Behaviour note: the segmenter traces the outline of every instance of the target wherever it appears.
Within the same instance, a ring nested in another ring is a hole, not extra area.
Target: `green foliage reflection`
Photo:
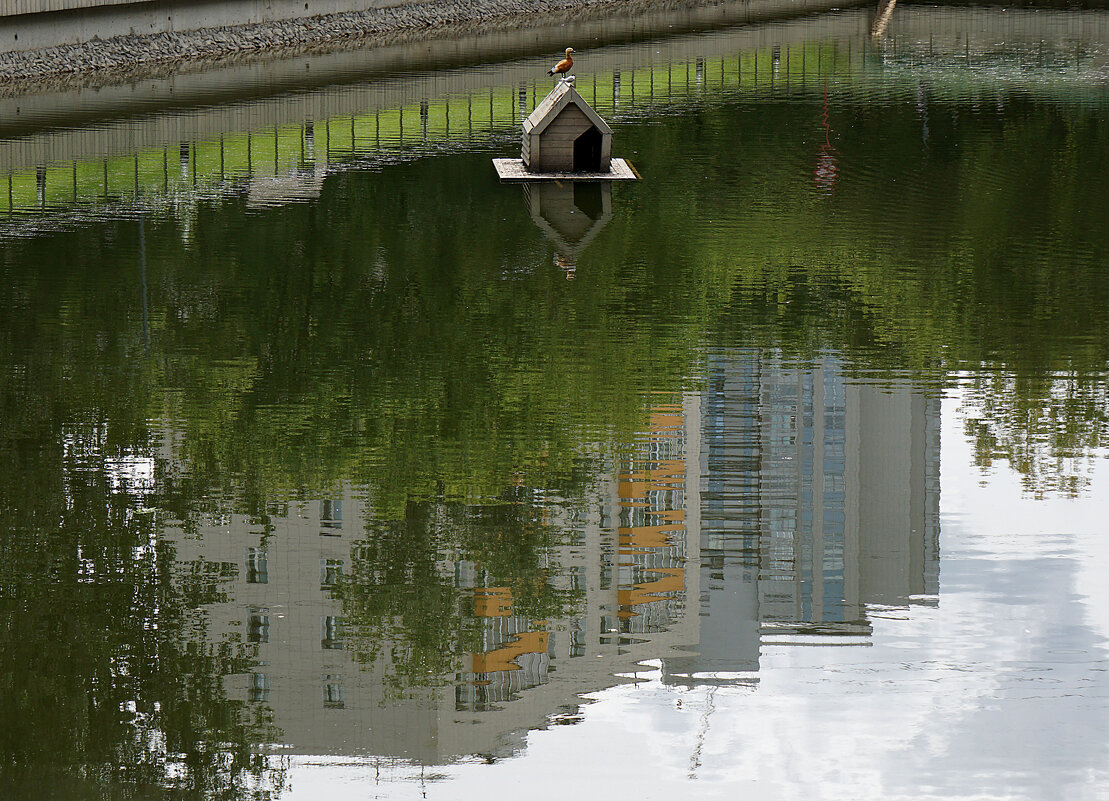
[[[558,539],[529,493],[554,487],[573,498],[597,475],[589,457],[632,440],[653,394],[695,387],[705,347],[751,345],[801,360],[835,350],[860,373],[906,374],[940,388],[967,375],[965,417],[983,467],[1007,459],[1035,493],[1082,491],[1082,462],[1105,444],[1109,331],[1108,231],[1102,224],[1109,144],[1103,106],[1032,103],[1002,95],[983,105],[930,106],[924,86],[916,103],[828,106],[828,141],[820,103],[719,103],[618,131],[617,143],[649,180],[617,190],[614,218],[580,257],[576,280],[568,283],[527,215],[518,189],[495,184],[486,155],[448,157],[328,177],[319,200],[260,210],[234,197],[143,221],[107,221],[27,240],[0,241],[0,508],[5,510],[0,581],[2,632],[0,769],[10,786],[25,789],[40,781],[78,798],[174,791],[189,797],[239,797],[281,785],[281,772],[256,757],[269,725],[223,695],[221,677],[247,669],[249,654],[205,637],[199,611],[216,590],[178,565],[158,521],[192,521],[213,497],[261,518],[290,497],[315,498],[343,481],[365,489],[373,504],[372,524],[339,591],[356,651],[365,662],[388,656],[396,691],[437,682],[473,644],[474,628],[459,588],[441,566],[445,553],[471,562],[512,592],[522,615],[554,617],[576,601],[554,590],[539,555]],[[120,490],[106,460],[131,454],[154,461],[157,487],[145,492]],[[824,141],[835,144],[836,181],[813,185]]]

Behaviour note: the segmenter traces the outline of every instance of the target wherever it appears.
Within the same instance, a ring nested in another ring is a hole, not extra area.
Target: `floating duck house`
[[[522,158],[525,168],[533,172],[576,172],[597,173],[608,172],[611,165],[612,129],[589,105],[568,81],[563,81],[558,84],[537,106],[523,123]]]
[[[572,76],[560,81],[523,122],[521,159],[493,159],[502,181],[565,180],[633,180],[638,177],[624,160],[611,158],[612,129],[575,89]]]

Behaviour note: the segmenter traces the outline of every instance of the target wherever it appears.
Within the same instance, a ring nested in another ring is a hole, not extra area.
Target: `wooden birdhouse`
[[[502,183],[534,183],[550,181],[595,182],[638,180],[640,176],[626,159],[611,157],[612,129],[574,89],[572,75],[561,80],[523,122],[522,159],[494,158],[493,163]]]
[[[608,173],[611,167],[612,129],[575,90],[570,79],[560,82],[537,106],[523,123],[522,160],[525,170],[534,173]]]

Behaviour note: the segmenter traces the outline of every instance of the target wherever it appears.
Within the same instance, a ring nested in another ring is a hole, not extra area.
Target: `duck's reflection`
[[[813,174],[814,189],[820,194],[830,196],[835,186],[839,171],[837,157],[837,152],[831,141],[830,134],[828,92],[825,84],[823,99],[821,125],[824,136],[824,140],[820,145]]]

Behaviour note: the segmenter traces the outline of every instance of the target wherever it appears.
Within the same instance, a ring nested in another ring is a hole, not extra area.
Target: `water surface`
[[[489,159],[515,154],[519,121],[544,94],[545,51],[453,69],[365,76],[293,92],[282,86],[184,109],[119,111],[78,126],[45,116],[1,144],[9,169],[0,252],[2,607],[0,776],[9,795],[27,798],[238,798],[560,796],[593,785],[637,795],[778,798],[1103,798],[1108,783],[1104,522],[1109,276],[1106,19],[1104,13],[908,7],[884,17],[868,10],[610,43],[583,57],[577,87],[615,125],[614,154],[630,159],[645,179],[625,186],[500,186]]]

